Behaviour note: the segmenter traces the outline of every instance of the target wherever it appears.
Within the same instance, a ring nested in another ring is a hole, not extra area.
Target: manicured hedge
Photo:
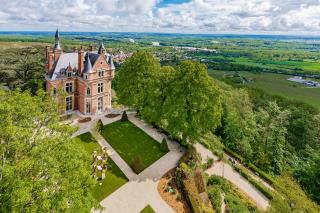
[[[177,170],[176,178],[177,176],[177,185],[182,188],[181,189],[186,199],[189,203],[193,213],[214,213],[214,211],[211,207],[209,198],[207,196],[207,202],[204,202],[201,197],[195,179],[194,171],[190,168],[184,163],[183,164],[182,162]]]
[[[251,163],[250,163],[246,166],[248,166],[248,168],[257,173],[258,173],[258,175],[270,184],[273,185],[275,182],[274,178],[271,177],[271,176],[260,169],[253,164]]]
[[[251,163],[247,163],[246,166],[270,184],[273,185],[275,182],[275,180],[269,175],[257,167],[253,164]],[[239,162],[244,163],[245,161],[246,160],[239,155],[227,147],[224,147],[224,151],[228,154],[232,156],[234,158],[238,160]]]
[[[267,188],[257,181],[251,177],[245,169],[238,165],[235,165],[234,167],[237,172],[238,172],[246,179],[255,187],[269,199],[273,199],[273,193]]]

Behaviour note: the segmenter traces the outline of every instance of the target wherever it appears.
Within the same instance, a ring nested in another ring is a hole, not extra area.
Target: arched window
[[[89,86],[87,89],[87,95],[90,95],[91,93]]]

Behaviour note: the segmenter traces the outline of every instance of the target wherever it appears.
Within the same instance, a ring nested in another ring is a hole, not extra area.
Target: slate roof
[[[91,73],[93,72],[92,65],[90,58],[90,55],[92,54],[88,53],[87,53],[85,57],[85,64],[84,68],[83,73]]]
[[[77,69],[78,65],[78,53],[62,53],[60,56],[53,69],[54,69],[51,76],[51,80],[55,80],[64,75],[61,74],[64,72],[70,62],[70,66],[74,68],[75,66]]]
[[[77,52],[73,52],[71,53],[62,53],[59,58],[57,62],[55,62],[55,66],[53,67],[54,71],[53,71],[51,76],[50,77],[51,80],[55,80],[65,76],[65,72],[67,68],[68,69],[72,68],[73,70],[77,70],[78,68],[78,54]],[[83,73],[90,73],[90,70],[92,73],[92,68],[100,55],[95,52],[86,52],[84,53],[85,57],[85,61]],[[115,69],[114,63],[113,62],[112,57],[110,54],[106,53],[106,60],[109,65],[110,69]],[[90,61],[90,65],[88,62],[86,61]]]

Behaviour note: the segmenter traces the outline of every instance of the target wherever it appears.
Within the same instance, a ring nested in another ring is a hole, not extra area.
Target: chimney
[[[50,53],[51,49],[50,46],[46,46],[46,54],[45,52],[46,61],[48,61],[49,51]]]
[[[91,44],[89,47],[89,51],[91,51],[91,52],[96,50],[96,48],[94,44]]]
[[[73,47],[73,52],[77,52],[77,47]]]
[[[80,75],[83,69],[84,59],[84,54],[83,47],[81,46],[79,51],[78,52],[78,72]]]
[[[53,60],[52,62],[53,58],[53,54],[50,50],[48,53],[47,64],[47,74],[51,74],[51,72],[53,65]]]
[[[56,62],[59,58],[62,52],[61,49],[54,49],[54,60],[55,64]]]

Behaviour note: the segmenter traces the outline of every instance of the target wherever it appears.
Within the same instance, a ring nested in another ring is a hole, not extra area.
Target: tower
[[[57,27],[55,35],[55,42],[53,50],[54,54],[54,62],[56,62],[59,58],[62,52],[62,50],[60,46],[60,37],[59,32]]]

